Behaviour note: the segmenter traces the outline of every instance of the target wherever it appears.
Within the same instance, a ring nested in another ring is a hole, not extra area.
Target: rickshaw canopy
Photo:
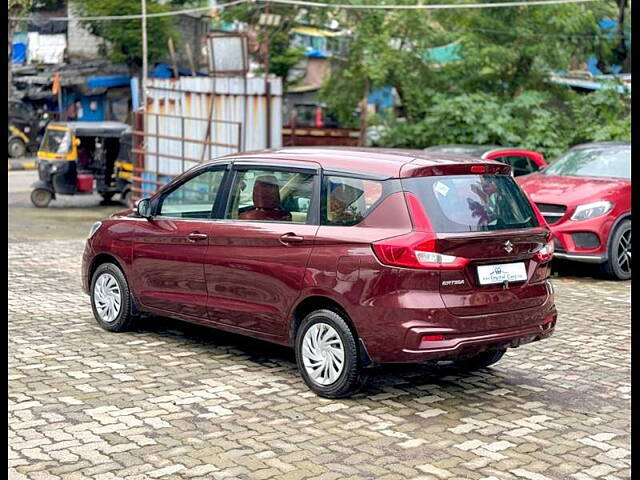
[[[119,137],[125,134],[131,134],[131,127],[123,122],[111,121],[85,122],[72,121],[70,122],[51,122],[46,128],[59,129],[69,129],[77,137],[87,137],[91,136],[98,137]]]

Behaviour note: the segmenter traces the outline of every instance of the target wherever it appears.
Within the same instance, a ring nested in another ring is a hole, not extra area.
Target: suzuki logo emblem
[[[513,245],[508,239],[504,244],[504,248],[507,253],[511,253],[513,250]]]

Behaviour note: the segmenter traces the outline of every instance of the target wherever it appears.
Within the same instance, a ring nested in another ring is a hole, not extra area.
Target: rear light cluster
[[[409,268],[438,269],[461,269],[470,261],[465,258],[446,255],[437,252],[437,237],[432,231],[431,225],[425,212],[418,198],[413,193],[405,193],[410,215],[414,227],[414,231],[405,235],[386,239],[373,243],[373,250],[380,261],[386,265]]]
[[[537,262],[542,263],[546,262],[552,259],[554,251],[554,241],[552,236],[550,236],[546,244],[539,250],[534,254],[534,258]]]
[[[463,267],[468,263],[468,259],[464,258],[441,254],[436,252],[437,242],[435,235],[424,232],[413,232],[408,234],[379,241],[373,244],[374,251],[379,260],[383,263],[392,266],[411,268],[448,269],[458,269]]]

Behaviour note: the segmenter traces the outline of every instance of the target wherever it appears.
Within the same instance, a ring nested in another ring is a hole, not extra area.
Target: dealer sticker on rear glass
[[[442,196],[446,196],[447,195],[449,191],[449,187],[443,183],[439,181],[437,181],[434,185],[433,190],[434,188],[434,191]]]

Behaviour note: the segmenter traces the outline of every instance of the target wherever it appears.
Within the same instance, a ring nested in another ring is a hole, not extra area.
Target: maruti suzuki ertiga
[[[512,178],[509,165],[470,157],[413,151],[339,148],[288,148],[225,156],[185,172],[132,209],[116,214],[92,226],[84,254],[82,276],[97,322],[108,331],[125,331],[141,313],[167,316],[294,347],[301,376],[312,391],[324,397],[345,397],[359,388],[365,367],[381,363],[453,360],[460,369],[478,369],[496,363],[507,349],[551,336],[557,317],[549,276],[553,247],[549,227]]]

